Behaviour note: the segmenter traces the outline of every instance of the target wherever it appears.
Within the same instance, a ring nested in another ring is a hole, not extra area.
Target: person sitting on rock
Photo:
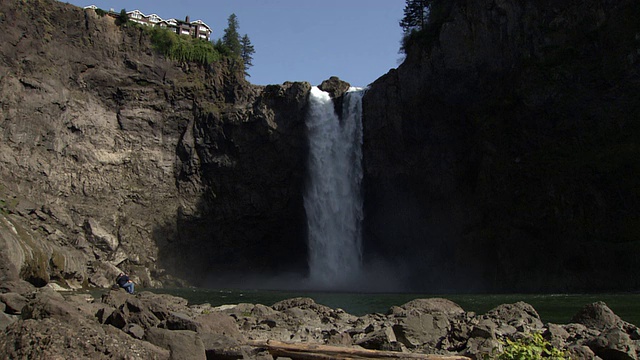
[[[134,292],[134,283],[130,279],[125,273],[120,273],[116,279],[117,285],[126,290],[129,294],[133,294]]]

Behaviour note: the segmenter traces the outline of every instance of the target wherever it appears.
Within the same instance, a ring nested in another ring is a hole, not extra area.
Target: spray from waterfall
[[[361,225],[363,217],[363,203],[361,191],[361,184],[363,175],[362,162],[362,90],[354,88],[344,95],[342,120],[335,114],[333,101],[327,93],[313,86],[310,96],[310,110],[306,121],[310,147],[308,168],[309,176],[304,202],[308,224],[309,275],[311,286],[327,289],[340,289],[351,285],[360,277],[362,269],[362,254]]]

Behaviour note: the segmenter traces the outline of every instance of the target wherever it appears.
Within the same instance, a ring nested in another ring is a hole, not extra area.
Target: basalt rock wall
[[[369,258],[383,258],[410,284],[424,290],[503,291],[590,291],[639,289],[637,252],[640,246],[640,195],[636,181],[640,172],[640,24],[635,20],[640,14],[640,6],[635,1],[597,1],[575,2],[487,0],[481,1],[434,2],[430,26],[409,43],[405,63],[374,82],[364,97],[365,244]]]
[[[174,285],[176,276],[201,284],[207,273],[222,271],[275,271],[284,265],[304,271],[304,218],[302,191],[306,147],[303,122],[309,83],[297,83],[260,87],[245,82],[242,69],[230,59],[205,66],[170,61],[155,53],[146,30],[132,25],[116,26],[113,18],[56,1],[41,0],[35,1],[3,1],[0,7],[0,237],[2,281],[23,277],[39,287],[54,280],[71,287],[86,285],[110,286],[118,270],[128,271],[141,286]]]
[[[365,257],[368,266],[381,265],[386,277],[415,290],[548,291],[638,290],[640,203],[637,181],[640,170],[640,78],[640,5],[632,0],[574,2],[487,0],[436,2],[429,28],[408,44],[405,62],[372,84],[364,97]],[[310,83],[289,83],[264,87],[249,85],[238,66],[228,59],[206,66],[170,61],[156,54],[144,29],[133,26],[118,27],[111,18],[55,1],[2,1],[0,16],[0,281],[23,278],[38,286],[55,280],[66,286],[109,286],[118,270],[128,271],[142,286],[168,286],[185,279],[199,285],[237,273],[306,272],[305,217],[302,197],[307,149],[304,120]]]

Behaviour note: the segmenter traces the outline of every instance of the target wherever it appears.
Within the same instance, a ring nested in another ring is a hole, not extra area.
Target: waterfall
[[[310,146],[308,165],[309,177],[304,202],[308,225],[309,266],[311,286],[334,289],[351,285],[359,276],[362,265],[361,224],[363,217],[363,204],[361,192],[361,184],[363,175],[362,164],[362,91],[353,87],[344,95],[342,120],[335,114],[333,101],[328,94],[313,86],[310,96],[309,112],[306,122]]]

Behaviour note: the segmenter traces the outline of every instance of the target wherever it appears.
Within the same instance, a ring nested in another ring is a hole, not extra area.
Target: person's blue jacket
[[[120,287],[124,287],[125,284],[129,281],[129,277],[125,274],[122,274],[121,276],[120,274],[116,280],[118,284]]]

